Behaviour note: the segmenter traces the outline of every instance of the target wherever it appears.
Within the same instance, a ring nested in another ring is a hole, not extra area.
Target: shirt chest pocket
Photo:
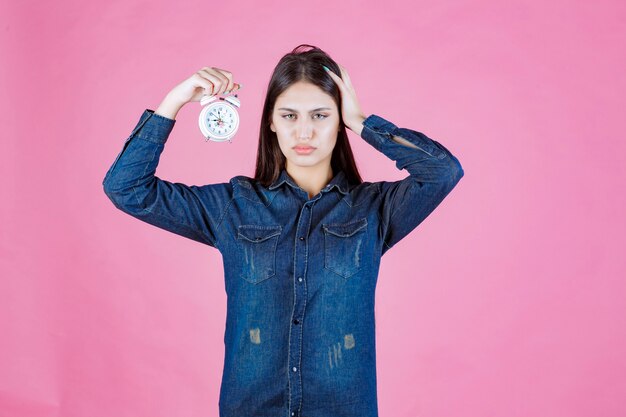
[[[349,278],[360,270],[362,266],[362,256],[365,239],[367,235],[367,219],[364,218],[344,223],[322,224],[324,235],[324,268],[333,272],[345,278]]]
[[[241,266],[240,277],[252,283],[258,283],[276,275],[276,249],[282,228],[280,225],[254,225],[250,224],[238,226],[237,241],[241,250],[238,254],[241,258],[239,264]]]

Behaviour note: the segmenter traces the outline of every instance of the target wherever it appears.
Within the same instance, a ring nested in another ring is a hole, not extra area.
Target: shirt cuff
[[[384,146],[393,136],[393,132],[397,127],[396,125],[380,116],[371,113],[363,122],[363,128],[361,132],[361,137],[381,152]]]
[[[156,113],[151,109],[145,109],[131,135],[154,143],[162,144],[166,142],[175,124],[176,120],[165,117]]]
[[[364,126],[361,132],[361,137],[378,150],[386,154],[393,148],[405,150],[409,149],[420,151],[431,157],[442,159],[447,156],[447,152],[438,147],[437,143],[422,133],[410,129],[397,127],[396,125],[382,117],[375,114],[372,114],[363,121]],[[393,138],[395,135],[408,141],[417,147],[415,149],[402,144],[397,143]]]

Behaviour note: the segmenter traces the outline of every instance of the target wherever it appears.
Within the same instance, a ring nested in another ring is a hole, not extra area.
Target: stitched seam
[[[396,207],[395,208],[389,219],[389,221],[387,225],[387,229],[393,222],[393,220],[396,215],[398,212],[399,211],[397,206],[395,203],[396,198],[394,196],[394,199],[392,203],[391,204],[392,207]],[[387,246],[389,249],[390,247],[386,242],[384,239],[383,241]]]
[[[179,221],[174,220],[172,221],[178,225],[184,227],[199,234],[199,235],[204,236],[206,241],[211,243],[215,247],[217,248],[218,241],[217,236],[215,240],[211,239],[207,234],[203,233],[198,233],[198,230],[187,224]],[[142,177],[144,177],[148,167],[154,160],[158,147],[155,147],[153,153],[151,160],[146,164]],[[136,184],[132,188],[138,205],[141,206],[141,203],[138,196],[136,188],[139,183],[140,179],[138,179]],[[159,217],[167,219],[169,221],[173,220],[167,217],[157,213],[152,212],[146,208],[142,208],[143,211]],[[216,227],[216,236],[219,228],[226,212],[226,209],[230,206],[230,202],[232,202],[232,197],[221,216],[221,220]],[[138,135],[136,138],[141,139]],[[147,141],[153,143],[155,142]]]
[[[220,229],[221,225],[223,221],[226,216],[226,214],[232,203],[235,197],[233,195],[227,204],[223,211],[221,217],[220,215],[219,221],[216,226],[215,234],[216,236],[215,243],[214,243],[217,248],[218,242],[218,233],[217,233]]]
[[[387,229],[387,225],[384,224],[382,217],[378,211],[376,211],[376,214],[379,220],[379,223],[383,225],[385,230]],[[383,234],[382,239],[383,237],[383,244],[389,248],[389,249],[391,248],[387,243]]]
[[[142,177],[144,177],[148,167],[154,160],[156,154],[157,148],[156,146],[153,150],[153,154],[149,162],[145,165],[143,174],[142,175],[137,181],[135,185],[131,188],[133,188],[133,192],[135,196],[138,206],[142,206],[138,196],[136,188],[140,181]],[[145,208],[142,209],[147,212],[151,212],[151,211]]]
[[[207,237],[204,233],[199,233],[199,231],[195,228],[191,227],[186,224],[178,222],[175,222],[177,226],[185,229],[189,232],[193,232],[189,234],[193,234],[204,237],[206,241],[207,242],[211,243],[216,247],[212,240]],[[168,217],[160,214],[151,212],[144,209],[144,211],[151,213],[152,216],[161,218],[167,220],[168,222],[172,220]]]
[[[137,133],[134,137],[136,139],[145,141],[154,144],[159,145],[163,145],[167,142],[163,141],[158,141],[150,139],[149,137],[144,136],[143,137],[141,133]]]
[[[300,348],[299,363],[298,365],[300,373],[299,372],[300,386],[300,400],[298,408],[298,411],[301,412],[303,398],[302,391],[302,365],[301,367],[302,359],[302,341],[304,330],[304,320],[306,312],[307,299],[308,291],[307,280],[303,280],[303,296],[304,300],[303,313],[300,330]],[[307,238],[306,250],[305,255],[305,261],[304,276],[308,271],[308,267],[309,239]],[[309,224],[307,229],[310,233],[311,227],[312,217],[312,212],[313,208],[311,207],[309,210]]]
[[[291,352],[291,344],[292,326],[295,309],[295,302],[294,304],[290,318],[289,329],[288,343],[287,366],[288,386],[289,392],[289,396],[288,408],[291,409],[291,377],[290,377],[292,370],[290,366]],[[293,271],[297,271],[296,265],[297,255],[297,232],[303,216],[299,216],[298,221],[296,227],[296,231],[295,242],[293,248]],[[295,274],[294,279],[293,294],[294,300],[296,300],[297,294],[297,274]],[[303,273],[303,284],[305,284],[304,276],[307,274]]]
[[[385,224],[382,217],[378,211],[377,209],[376,213],[379,219],[379,221],[383,226],[383,230],[385,231],[389,228],[389,223]],[[376,190],[382,197],[382,184],[378,182],[378,186]],[[391,248],[386,241],[384,232],[383,234],[383,243],[388,249],[392,249]],[[393,213],[392,216],[393,218]]]

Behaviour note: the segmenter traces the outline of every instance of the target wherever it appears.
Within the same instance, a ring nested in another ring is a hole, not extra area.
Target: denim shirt
[[[418,226],[440,203],[464,175],[460,162],[442,145],[417,131],[398,127],[374,113],[364,120],[360,137],[411,174],[402,180],[349,184],[342,170],[312,199],[284,169],[274,183],[266,188],[249,176],[238,175],[225,182],[198,186],[170,182],[154,176],[159,159],[175,122],[147,108],[103,179],[104,191],[116,208],[144,222],[218,249],[222,255],[227,303],[224,364],[219,399],[219,417],[372,417],[377,416],[376,359],[374,301],[381,256]],[[406,139],[418,148],[409,147],[391,140],[393,135]]]

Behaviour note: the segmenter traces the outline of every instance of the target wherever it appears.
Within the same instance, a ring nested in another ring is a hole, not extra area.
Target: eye
[[[318,120],[322,120],[328,117],[329,116],[320,113],[317,113],[313,116],[322,116],[317,118]],[[292,120],[294,119],[288,116],[295,116],[295,114],[284,114],[286,115],[282,115],[281,117],[288,120]]]

